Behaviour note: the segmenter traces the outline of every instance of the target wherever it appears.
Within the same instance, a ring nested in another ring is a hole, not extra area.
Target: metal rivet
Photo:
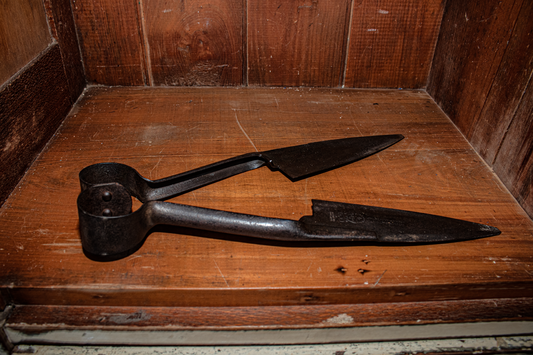
[[[104,217],[105,216],[111,216],[112,214],[111,210],[109,209],[104,209],[102,213]]]
[[[103,201],[108,202],[112,199],[112,194],[108,191],[107,191],[103,193],[102,196]]]

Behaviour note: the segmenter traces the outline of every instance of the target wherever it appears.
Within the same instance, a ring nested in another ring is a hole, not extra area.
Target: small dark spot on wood
[[[363,259],[362,262],[366,264],[367,264],[371,261],[369,260]]]
[[[357,271],[363,275],[367,272],[369,272],[369,270],[361,269],[360,269]]]
[[[379,105],[379,103],[373,103],[373,105]]]
[[[341,266],[336,269],[334,270],[341,273],[344,274],[347,272],[347,269],[342,266]]]

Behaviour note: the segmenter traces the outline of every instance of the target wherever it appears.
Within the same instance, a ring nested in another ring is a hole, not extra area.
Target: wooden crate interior
[[[120,306],[137,313],[138,307],[178,307],[198,320],[182,327],[205,327],[214,307],[231,307],[240,318],[232,324],[227,318],[214,323],[216,327],[308,327],[328,318],[342,305],[355,315],[365,311],[357,305],[371,303],[394,305],[388,318],[378,304],[370,311],[369,324],[391,324],[397,315],[405,325],[415,321],[401,305],[427,301],[429,310],[422,322],[433,322],[443,301],[454,310],[446,321],[531,318],[533,227],[532,159],[533,141],[533,1],[356,0],[195,0],[191,1],[131,0],[19,0],[0,3],[0,264],[0,309],[11,303],[19,306],[11,327],[21,330],[34,317],[36,305],[42,308],[38,324],[64,324],[88,307],[102,314]],[[500,236],[470,242],[411,247],[345,246],[323,248],[244,242],[238,237],[178,230],[156,230],[136,255],[113,263],[97,263],[84,257],[80,244],[75,200],[79,191],[78,172],[86,165],[102,161],[119,161],[133,166],[148,178],[160,178],[240,154],[327,139],[400,133],[406,137],[402,142],[359,163],[294,184],[264,167],[177,198],[173,202],[295,220],[310,211],[311,198],[374,205],[436,214],[494,225],[503,230]],[[172,311],[154,308],[151,326],[163,324]],[[283,306],[292,307],[296,318],[283,316]],[[497,299],[503,310],[496,312],[488,299]],[[461,304],[476,310],[467,316],[461,313]],[[257,318],[264,306],[272,307],[268,316]],[[86,322],[96,327],[97,317]]]

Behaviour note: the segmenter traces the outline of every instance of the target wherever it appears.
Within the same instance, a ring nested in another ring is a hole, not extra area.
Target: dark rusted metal
[[[438,216],[398,210],[351,204],[313,200],[313,214],[297,221],[242,214],[157,201],[181,194],[213,182],[265,165],[274,170],[279,170],[293,180],[313,175],[364,158],[401,140],[401,135],[355,138],[321,142],[258,153],[252,153],[229,159],[181,174],[155,181],[145,179],[132,168],[125,165],[113,163],[96,164],[86,168],[80,174],[82,190],[78,198],[81,240],[86,255],[96,260],[115,260],[131,254],[141,246],[149,230],[157,225],[163,224],[280,241],[299,241],[387,243],[430,243],[468,240],[496,235],[501,232],[495,227]],[[137,210],[132,212],[132,195],[145,203]]]

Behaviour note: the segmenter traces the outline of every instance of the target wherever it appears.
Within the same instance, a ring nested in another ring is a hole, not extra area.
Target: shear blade
[[[309,234],[328,234],[332,236],[351,236],[355,235],[364,236],[377,242],[392,243],[429,243],[462,241],[494,236],[501,233],[498,228],[482,224],[429,214],[379,207],[317,200],[313,200],[313,215],[301,217],[300,221],[305,229]]]
[[[271,169],[278,170],[294,181],[298,180],[330,170],[340,167],[365,158],[382,150],[398,142],[404,138],[402,135],[382,135],[378,136],[358,137],[318,142],[267,151],[260,153],[261,155],[269,160],[268,164]]]

